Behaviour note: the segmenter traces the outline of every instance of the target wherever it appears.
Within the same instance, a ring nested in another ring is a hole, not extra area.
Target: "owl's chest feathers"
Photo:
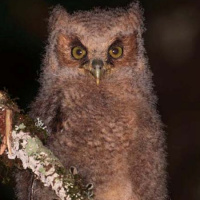
[[[82,102],[78,98],[78,94],[74,94],[74,99],[73,103],[68,97],[62,103],[62,124],[63,130],[55,135],[52,140],[52,149],[56,150],[55,154],[59,157],[66,166],[77,166],[82,169],[87,175],[92,173],[91,178],[96,173],[95,177],[102,173],[101,168],[105,169],[104,165],[109,167],[108,174],[112,174],[116,169],[117,173],[124,168],[118,164],[127,159],[136,130],[136,123],[133,105],[118,101],[112,98],[112,101],[104,95],[94,96],[90,95],[90,98],[84,98]]]
[[[117,200],[125,198],[119,195],[124,193],[127,189],[127,194],[131,195],[131,186],[129,164],[129,160],[132,155],[132,144],[137,132],[137,121],[136,102],[131,94],[130,90],[126,90],[125,86],[121,85],[117,85],[114,89],[108,86],[101,89],[83,86],[80,90],[80,83],[75,89],[73,86],[62,92],[62,98],[58,103],[60,106],[61,118],[60,116],[62,130],[52,136],[49,146],[67,168],[71,166],[76,166],[86,183],[91,182],[95,185],[98,185],[96,193],[100,198],[96,200],[109,199]],[[110,190],[119,191],[115,195],[115,192],[111,195]],[[101,197],[102,191],[105,196]]]
[[[73,102],[66,97],[66,101],[63,101],[63,108],[64,114],[62,124],[63,128],[66,133],[66,137],[73,141],[80,146],[85,145],[91,148],[92,147],[100,150],[101,148],[105,150],[111,151],[116,149],[119,150],[118,145],[125,147],[127,147],[134,134],[135,125],[136,121],[136,114],[134,111],[134,102],[128,102],[120,100],[117,98],[110,97],[103,94],[96,94],[85,98],[79,99],[74,98]],[[77,97],[79,95],[73,94]]]

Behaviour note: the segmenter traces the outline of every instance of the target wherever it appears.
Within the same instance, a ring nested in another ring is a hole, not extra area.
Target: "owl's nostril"
[[[101,70],[104,64],[102,60],[98,59],[94,59],[92,62],[92,65],[93,69],[97,69]]]

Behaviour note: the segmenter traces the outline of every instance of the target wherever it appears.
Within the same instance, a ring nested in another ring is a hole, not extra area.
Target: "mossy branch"
[[[21,114],[18,108],[14,102],[10,99],[6,93],[0,91],[0,156],[0,161],[8,167],[19,167],[25,169],[29,168],[36,176],[45,186],[51,186],[52,190],[54,190],[58,197],[63,200],[86,200],[91,199],[93,195],[92,188],[92,183],[85,186],[82,184],[81,179],[76,170],[72,169],[66,170],[60,161],[53,154],[48,148],[43,145],[42,141],[45,142],[48,135],[43,124],[38,118],[36,123],[30,118],[26,115]],[[15,161],[11,163],[7,161],[9,159],[15,159]]]

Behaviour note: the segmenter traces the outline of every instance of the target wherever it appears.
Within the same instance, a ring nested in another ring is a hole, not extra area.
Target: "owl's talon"
[[[90,183],[86,185],[87,190],[92,190],[94,187],[92,183]]]
[[[89,200],[92,196],[93,197],[94,194],[93,191],[88,191],[88,193],[87,193]]]
[[[72,166],[70,168],[70,173],[73,175],[77,175],[78,173],[78,171],[76,167]]]

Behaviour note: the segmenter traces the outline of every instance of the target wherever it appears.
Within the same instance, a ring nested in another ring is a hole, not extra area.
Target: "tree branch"
[[[0,145],[0,155],[7,155],[6,158],[10,159],[14,159],[18,158],[21,162],[21,166],[25,169],[29,168],[42,183],[46,186],[50,186],[61,200],[84,200],[91,199],[93,195],[92,184],[85,186],[81,183],[81,179],[77,172],[74,168],[67,170],[65,168],[59,160],[53,154],[47,147],[45,147],[41,141],[45,141],[47,134],[43,123],[39,119],[38,120],[35,126],[35,122],[26,115],[22,115],[14,102],[10,100],[6,93],[0,91],[0,134],[1,138]],[[18,167],[20,162],[16,162]],[[12,164],[15,165],[15,162]],[[37,134],[39,138],[36,136]]]

